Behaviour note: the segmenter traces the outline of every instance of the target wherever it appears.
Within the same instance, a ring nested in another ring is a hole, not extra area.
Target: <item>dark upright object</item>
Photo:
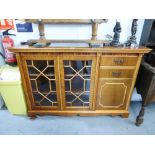
[[[133,46],[137,45],[136,36],[137,28],[138,24],[137,23],[138,19],[133,19],[132,24],[131,31],[131,35],[129,39],[126,43],[126,46],[130,46],[135,45]]]
[[[146,19],[144,23],[142,34],[140,41],[140,45],[146,46],[151,48],[153,49],[151,53],[146,55],[144,58],[139,71],[137,80],[136,85],[137,91],[142,97],[142,107],[138,116],[137,115],[136,124],[138,126],[143,123],[143,118],[145,110],[145,107],[149,104],[153,102],[155,102],[155,62],[154,64],[155,60],[155,20]]]
[[[153,19],[146,19],[144,22],[143,30],[142,33],[140,41],[140,45],[142,46],[155,47],[155,20]]]
[[[120,22],[117,21],[115,26],[113,30],[114,34],[113,39],[111,43],[112,46],[119,46],[120,44],[119,40],[120,38],[121,27]]]

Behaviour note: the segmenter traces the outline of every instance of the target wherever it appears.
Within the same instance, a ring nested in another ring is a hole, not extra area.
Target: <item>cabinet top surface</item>
[[[151,49],[144,47],[133,48],[119,47],[107,47],[97,48],[81,47],[54,47],[38,48],[26,46],[21,46],[19,47],[14,47],[8,48],[10,51],[18,53],[27,53],[40,52],[44,53],[45,52],[55,52],[59,53],[60,51],[60,53],[65,52],[63,53],[67,52],[65,53],[73,52],[77,52],[81,53],[79,52],[94,53],[148,53],[152,50]]]

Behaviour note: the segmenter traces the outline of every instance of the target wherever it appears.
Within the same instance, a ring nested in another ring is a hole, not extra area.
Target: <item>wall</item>
[[[56,25],[46,25],[45,28],[45,34],[47,39],[90,39],[91,37],[91,26],[89,25],[58,25],[54,24]],[[33,33],[28,33],[18,32],[16,33],[16,37],[14,37],[15,43],[17,45],[19,45],[21,41],[26,41],[29,39],[37,39],[39,38],[39,34],[38,29],[36,24],[33,24]],[[113,37],[113,29],[115,25],[116,20],[112,19],[109,19],[107,23],[100,24],[98,30],[98,39],[105,39],[105,35],[108,34],[112,35]],[[124,43],[131,34],[131,28],[132,20],[130,19],[118,19],[121,23],[122,30],[120,38],[120,42]],[[142,19],[138,20],[137,42],[139,43],[140,38],[144,22],[144,21],[145,20]]]

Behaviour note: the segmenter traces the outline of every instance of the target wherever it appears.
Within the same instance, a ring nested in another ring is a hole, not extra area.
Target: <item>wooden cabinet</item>
[[[52,114],[53,115],[78,115],[85,116],[108,115],[120,115],[127,118],[129,113],[128,109],[130,104],[130,100],[132,92],[143,53],[149,52],[149,49],[145,48],[134,49],[114,48],[34,48],[28,47],[30,48],[10,48],[10,50],[16,53],[18,64],[21,72],[23,85],[28,107],[28,115],[32,117],[36,115]]]

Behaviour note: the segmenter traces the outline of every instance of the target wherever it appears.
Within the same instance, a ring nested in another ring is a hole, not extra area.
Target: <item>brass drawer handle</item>
[[[120,72],[112,72],[112,76],[117,77],[121,76],[122,73]]]
[[[120,65],[124,63],[124,60],[122,59],[114,59],[114,63],[118,65]]]

